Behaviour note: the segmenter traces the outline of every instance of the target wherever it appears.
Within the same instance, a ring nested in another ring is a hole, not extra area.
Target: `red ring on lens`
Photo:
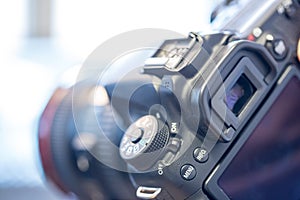
[[[46,175],[47,179],[49,179],[57,185],[59,189],[61,189],[63,192],[68,193],[69,191],[64,185],[59,176],[54,165],[53,157],[51,147],[51,129],[55,115],[56,112],[63,99],[69,91],[69,89],[61,88],[57,88],[59,89],[56,89],[48,103],[45,108],[40,118],[38,129],[38,134],[39,150],[42,164],[45,175]]]

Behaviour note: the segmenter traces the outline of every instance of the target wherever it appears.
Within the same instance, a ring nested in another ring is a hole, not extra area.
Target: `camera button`
[[[185,180],[189,181],[195,178],[196,174],[197,174],[196,169],[195,167],[190,164],[186,164],[182,166],[180,171],[181,177]]]
[[[193,153],[193,156],[196,161],[200,163],[203,163],[207,161],[209,157],[208,155],[208,151],[206,149],[198,147],[198,148],[195,149]]]
[[[273,49],[274,47],[274,51],[277,55],[281,56],[284,56],[286,53],[287,49],[285,44],[283,40],[276,40],[274,41],[274,45]]]
[[[267,35],[269,36],[266,36],[266,46],[267,48],[276,60],[281,60],[285,58],[287,54],[288,50],[288,49],[284,41],[285,40],[279,39],[273,39],[275,38],[271,35]]]
[[[289,5],[289,7],[285,9],[285,14],[287,18],[291,19],[296,16],[297,11],[295,7],[291,5],[290,7]]]

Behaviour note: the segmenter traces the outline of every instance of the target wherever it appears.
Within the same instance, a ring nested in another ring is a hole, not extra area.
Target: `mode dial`
[[[129,126],[124,135],[121,141],[120,146],[120,154],[123,159],[129,164],[133,166],[138,170],[144,171],[149,169],[160,159],[161,155],[164,150],[169,138],[169,130],[167,126],[160,120],[151,115],[147,115],[140,118],[135,122]]]

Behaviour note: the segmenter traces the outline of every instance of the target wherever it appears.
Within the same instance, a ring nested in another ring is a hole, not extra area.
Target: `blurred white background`
[[[164,0],[143,1],[139,0],[113,0],[109,1],[89,0],[15,0],[11,1],[2,1],[0,8],[0,99],[0,199],[65,199],[62,195],[44,183],[37,147],[37,124],[39,116],[56,86],[63,71],[74,65],[80,65],[93,50],[104,41],[123,32],[140,28],[160,28],[172,30],[186,35],[191,31],[207,30],[209,26],[209,16],[213,6],[221,0],[210,1],[204,0],[188,0],[184,1]]]

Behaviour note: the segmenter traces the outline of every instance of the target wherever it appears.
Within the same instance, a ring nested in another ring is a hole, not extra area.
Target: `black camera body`
[[[252,185],[248,190],[235,191],[228,186],[229,194],[219,185],[219,181],[226,169],[233,171],[238,169],[231,169],[231,162],[247,144],[247,140],[253,135],[257,135],[253,141],[261,139],[256,130],[258,126],[274,126],[261,121],[268,113],[270,108],[292,79],[297,83],[294,89],[299,89],[299,64],[296,53],[297,41],[300,34],[300,24],[299,1],[287,6],[284,12],[280,11],[282,4],[278,6],[274,13],[265,21],[260,21],[246,38],[239,38],[231,32],[223,32],[206,35],[191,33],[189,37],[184,39],[167,40],[152,57],[147,60],[142,73],[157,76],[161,81],[161,86],[172,95],[160,95],[162,104],[166,109],[168,114],[166,124],[169,129],[169,143],[160,146],[155,137],[162,134],[158,131],[153,135],[153,139],[147,148],[154,143],[164,150],[158,154],[150,155],[155,161],[150,160],[148,148],[134,156],[132,152],[122,156],[128,163],[142,172],[151,169],[149,173],[131,173],[132,178],[137,186],[137,196],[141,198],[170,199],[184,199],[188,198],[201,199],[212,198],[219,199],[236,198],[257,199],[261,198],[266,199],[280,197],[281,192],[290,199],[298,199],[300,192],[299,187],[279,192],[272,191],[272,180],[276,182],[276,176],[265,180],[244,180],[244,182],[234,182],[230,184],[239,184]],[[263,167],[269,164],[263,152],[261,158],[258,153],[249,151],[247,157],[237,159],[248,160],[248,169],[240,170],[244,173],[254,172],[258,166]],[[138,127],[126,131],[122,144],[121,145],[121,154],[139,145],[131,139],[152,137],[133,133]],[[273,157],[280,145],[270,136],[269,140],[274,140],[273,152],[268,150],[269,156]],[[300,123],[299,106],[293,105],[297,114],[292,114],[292,119]],[[295,147],[289,154],[299,154],[299,147]],[[300,95],[280,97],[290,99],[299,99]],[[300,127],[295,125],[297,129],[297,140],[299,140]],[[232,181],[227,174],[225,183]],[[147,130],[143,129],[144,125],[138,126],[147,134]],[[292,16],[289,15],[289,9],[294,10]],[[273,137],[278,137],[274,131]],[[286,152],[288,147],[282,147]],[[299,180],[293,182],[299,185]],[[182,116],[181,120],[176,116]],[[145,163],[150,166],[145,167]]]
[[[74,176],[87,180],[95,180],[89,185],[110,188],[98,191],[100,199],[260,199],[300,199],[300,103],[300,65],[297,56],[297,46],[300,35],[300,1],[279,0],[250,5],[216,33],[208,34],[192,33],[186,38],[166,40],[138,71],[129,75],[130,84],[140,83],[144,79],[155,78],[155,83],[142,87],[126,98],[113,92],[119,86],[125,90],[128,82],[119,82],[101,87],[110,102],[109,106],[116,110],[124,125],[125,131],[116,128],[118,123],[103,120],[103,127],[109,125],[111,134],[117,132],[117,136],[99,135],[107,138],[117,149],[105,144],[101,139],[95,139],[99,145],[93,148],[74,150],[76,134],[63,138],[66,143],[46,142],[49,138],[43,139],[40,135],[40,148],[43,155],[43,143],[51,151],[56,151],[57,145],[70,146],[65,155],[72,157],[70,161],[74,166]],[[111,169],[93,158],[93,154],[114,160],[121,165],[121,169]],[[83,155],[87,157],[93,169],[78,170],[79,163],[73,162]],[[77,192],[77,187],[68,185],[69,189],[85,199],[94,199],[83,191]],[[82,121],[91,121],[86,125],[93,129],[101,125],[87,117],[79,116]],[[58,168],[58,174],[62,174],[66,168],[62,166],[62,159],[54,160],[54,168]],[[82,106],[80,114],[88,117],[90,107]],[[129,114],[124,107],[124,98],[129,101]],[[121,178],[120,185],[116,186],[118,180],[110,180],[115,175]],[[48,161],[47,155],[42,156],[44,168]],[[112,112],[111,108],[102,107],[101,112]],[[70,118],[70,110],[64,115],[59,118]],[[64,104],[72,105],[70,95]],[[110,154],[103,153],[103,145]],[[52,129],[50,139],[56,133]],[[73,181],[61,181],[66,185]],[[94,137],[84,136],[89,141]],[[53,157],[61,153],[52,152]],[[97,117],[107,118],[106,114]],[[116,195],[123,190],[122,195]]]

